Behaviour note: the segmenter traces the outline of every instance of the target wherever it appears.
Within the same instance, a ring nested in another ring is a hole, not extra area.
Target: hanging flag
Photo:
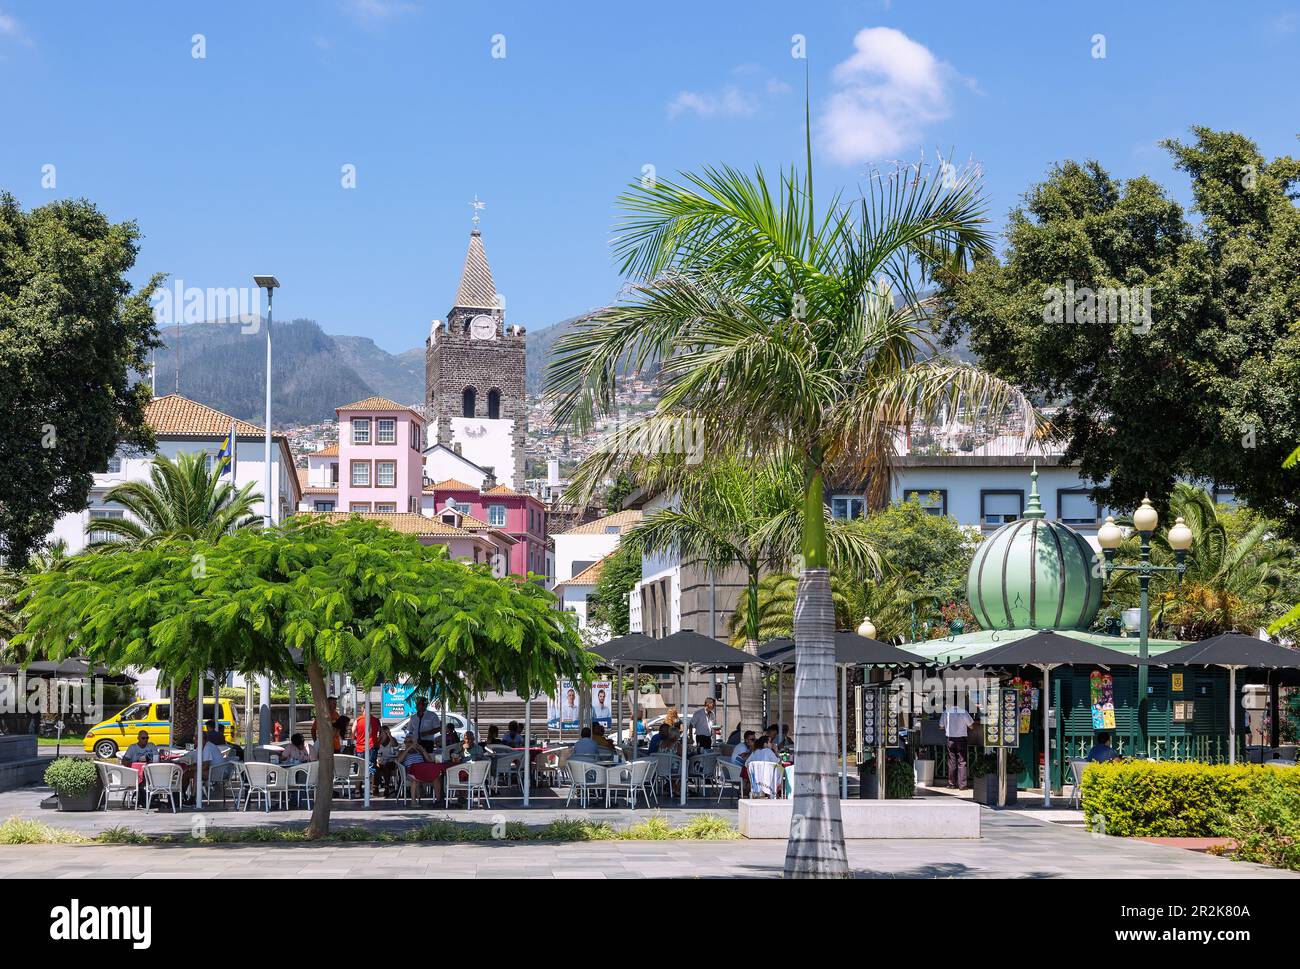
[[[235,467],[237,442],[235,425],[233,418],[228,436],[223,442],[222,447],[217,456],[217,460],[221,465],[218,476],[224,476],[229,469],[233,483],[235,476]]]

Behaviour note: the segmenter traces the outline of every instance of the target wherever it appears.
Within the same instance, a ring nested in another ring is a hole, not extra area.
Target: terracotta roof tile
[[[339,446],[337,442],[326,447],[316,451],[310,452],[310,456],[320,457],[339,456]]]
[[[424,486],[423,491],[427,493],[438,490],[461,491],[470,491],[477,492],[480,490],[477,486],[465,483],[456,479],[445,479],[445,480],[429,485]]]
[[[355,516],[364,520],[377,522],[404,534],[439,537],[473,537],[473,533],[467,530],[448,525],[436,518],[431,518],[421,514],[407,512],[403,513],[347,512],[337,512],[307,513],[337,523],[344,522]]]
[[[379,411],[391,411],[406,412],[414,415],[424,422],[424,417],[407,405],[403,405],[385,397],[373,396],[368,398],[335,408],[336,411],[358,410]]]
[[[620,535],[624,533],[641,520],[642,514],[639,510],[630,509],[621,511],[574,527],[562,533],[566,535],[601,534],[609,534],[606,529],[617,526]]]
[[[152,399],[145,407],[145,420],[157,435],[218,436],[229,433],[232,420],[231,416],[175,393]],[[262,428],[241,420],[235,420],[236,434],[241,435],[255,436],[265,434]]]
[[[613,553],[609,554],[592,564],[573,577],[557,584],[556,589],[565,586],[593,586],[597,584],[603,571],[604,565]]]

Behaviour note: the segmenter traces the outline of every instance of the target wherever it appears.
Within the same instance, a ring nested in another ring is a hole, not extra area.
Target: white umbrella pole
[[[528,693],[525,698],[525,755],[524,759],[522,788],[523,796],[523,806],[528,807],[530,803],[531,757],[531,708],[533,697],[530,685]]]
[[[1229,760],[1229,764],[1235,764],[1236,711],[1236,700],[1237,702],[1235,676],[1236,668],[1229,666],[1229,673]]]
[[[364,797],[363,806],[369,809],[371,801],[371,781],[370,777],[371,759],[371,733],[370,715],[371,709],[370,690],[368,686],[365,692],[364,709],[364,726],[363,735],[365,766],[363,778],[364,792]]]
[[[680,805],[685,808],[687,799],[686,786],[688,775],[688,743],[689,725],[686,719],[690,664],[685,665],[682,682],[681,699],[682,719],[681,723],[682,733],[680,780],[681,784],[680,795]]]
[[[785,666],[778,666],[778,683],[776,716],[768,722],[776,722],[778,731],[777,738],[778,743],[785,740],[784,734],[783,715],[783,688],[784,674]]]
[[[841,666],[841,690],[840,735],[841,740],[840,753],[841,799],[848,799],[847,760],[847,666]]]
[[[442,700],[441,745],[441,751],[442,761],[446,762],[448,754],[447,734],[448,718],[448,708],[446,692],[444,688]]]
[[[616,670],[617,693],[616,700],[616,721],[615,734],[621,734],[623,729],[622,713],[623,711],[623,690],[622,667],[618,666]]]
[[[196,705],[197,719],[195,774],[195,805],[197,811],[202,809],[203,730],[203,703],[205,688],[204,677],[201,673],[198,679],[198,701]]]
[[[1043,762],[1043,807],[1051,808],[1051,794],[1050,773],[1051,765],[1049,708],[1050,700],[1050,666],[1043,665],[1043,695],[1041,706],[1043,721],[1043,739],[1044,743]]]
[[[637,733],[639,686],[639,667],[633,667],[632,713],[632,724],[631,728],[632,738],[632,758],[633,762],[637,759],[639,739]]]

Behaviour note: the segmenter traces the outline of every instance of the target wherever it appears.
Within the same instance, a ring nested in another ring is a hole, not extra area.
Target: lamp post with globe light
[[[1113,516],[1108,517],[1097,533],[1098,542],[1102,549],[1102,578],[1106,580],[1108,573],[1133,572],[1138,576],[1140,595],[1138,689],[1138,733],[1140,750],[1145,756],[1148,742],[1147,722],[1149,646],[1148,642],[1150,581],[1155,573],[1174,573],[1176,583],[1180,583],[1186,568],[1186,554],[1192,543],[1192,532],[1181,517],[1177,517],[1167,536],[1168,545],[1175,553],[1175,566],[1158,566],[1152,563],[1150,556],[1150,541],[1159,523],[1159,517],[1148,496],[1144,498],[1133,516],[1133,527],[1140,536],[1140,560],[1134,565],[1115,565],[1114,556],[1124,537]]]

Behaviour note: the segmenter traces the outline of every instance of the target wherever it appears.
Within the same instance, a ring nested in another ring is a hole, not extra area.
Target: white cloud
[[[918,145],[927,126],[949,116],[948,87],[958,78],[955,70],[925,47],[894,28],[877,27],[860,30],[854,38],[855,53],[835,67],[832,75],[834,88],[819,120],[819,136],[833,160],[846,164],[895,156]]]
[[[34,46],[34,42],[27,35],[17,20],[12,16],[0,11],[0,37],[10,38],[28,47]]]
[[[733,85],[729,85],[717,92],[680,91],[667,106],[668,118],[675,118],[686,113],[692,113],[703,118],[730,117],[751,117],[758,112],[758,102],[754,96]]]
[[[342,0],[342,6],[345,12],[364,25],[376,25],[389,21],[416,9],[415,5],[405,0]]]

